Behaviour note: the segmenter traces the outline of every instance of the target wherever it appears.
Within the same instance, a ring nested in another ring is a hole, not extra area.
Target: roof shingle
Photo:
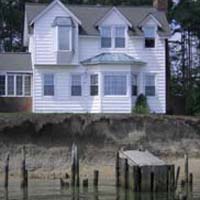
[[[170,35],[170,31],[168,22],[165,13],[158,10],[152,7],[144,7],[124,6],[117,6],[116,8],[132,23],[133,27],[134,28],[128,32],[132,35],[139,35],[139,36],[143,35],[143,33],[138,25],[139,25],[142,20],[148,15],[151,14],[159,21],[162,26],[162,27],[159,31],[159,35],[162,36],[168,36]],[[66,5],[67,8],[72,12],[73,12],[76,17],[81,20],[82,24],[80,31],[80,34],[85,35],[99,35],[99,31],[95,25],[111,8],[112,10],[112,6],[108,6],[86,5]],[[26,3],[26,10],[28,21],[29,23],[49,5],[46,4],[30,3]]]

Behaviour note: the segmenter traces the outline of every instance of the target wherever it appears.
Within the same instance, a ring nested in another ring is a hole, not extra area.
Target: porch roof
[[[84,65],[91,65],[108,64],[121,64],[130,65],[134,64],[141,65],[145,65],[146,63],[142,61],[136,60],[135,58],[124,53],[102,53],[95,56],[85,60],[81,62]]]

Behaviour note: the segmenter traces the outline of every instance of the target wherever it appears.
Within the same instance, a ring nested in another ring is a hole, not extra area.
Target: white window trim
[[[12,98],[17,97],[23,97],[25,98],[32,97],[32,91],[33,93],[32,86],[33,88],[32,78],[32,74],[22,73],[16,73],[18,72],[14,73],[10,72],[6,73],[6,72],[4,73],[0,73],[0,75],[4,75],[5,77],[5,95],[1,95],[0,97],[8,97]],[[10,75],[14,76],[14,94],[12,95],[8,95],[8,76]],[[17,88],[16,87],[16,76],[20,76],[18,75],[22,76],[22,95],[17,95],[16,92]],[[26,76],[30,76],[31,80],[31,88],[30,95],[25,95],[25,79],[24,77]]]
[[[55,89],[56,85],[55,82],[56,84],[55,78],[56,80],[56,74],[51,72],[44,72],[42,75],[42,96],[45,98],[55,98],[56,94],[56,87]],[[44,95],[44,76],[46,75],[53,75],[54,77],[53,81],[54,89],[54,95]]]
[[[144,81],[143,86],[144,84],[143,91],[144,91],[144,95],[148,98],[152,99],[157,97],[157,85],[156,87],[157,83],[157,74],[152,72],[146,72],[148,73],[144,73],[143,79]],[[155,95],[153,96],[146,96],[145,88],[146,86],[146,76],[148,76],[149,74],[151,76],[152,74],[155,78],[154,82],[155,80]]]
[[[139,94],[139,73],[137,72],[132,71],[131,74],[131,95],[133,98],[138,96]],[[137,77],[137,84],[136,82],[137,86],[137,95],[132,95],[132,75],[136,75]]]
[[[59,27],[58,29],[59,26],[54,27],[56,28],[56,52],[71,52],[72,50],[72,27],[68,27],[70,28],[69,37],[70,35],[69,42],[69,50],[60,50],[59,47]]]
[[[70,93],[70,97],[73,98],[79,98],[84,96],[83,91],[83,87],[84,89],[83,85],[84,79],[83,81],[84,76],[83,78],[84,74],[85,73],[81,73],[77,72],[75,73],[71,73],[70,76],[70,82],[69,87],[70,85],[70,91],[69,89]],[[72,82],[72,76],[75,75],[80,75],[81,79],[81,95],[77,96],[73,96],[72,93],[72,85],[73,87]]]
[[[127,46],[128,38],[128,27],[126,25],[122,25],[118,24],[120,25],[101,25],[103,26],[99,27],[100,35],[100,45],[99,45],[101,50],[126,50],[128,45]],[[121,27],[125,28],[125,47],[115,47],[115,28],[117,27]],[[101,44],[101,31],[102,31],[101,29],[105,27],[106,29],[107,27],[111,28],[111,47],[102,47]]]
[[[129,91],[128,93],[129,89],[128,88],[130,87],[128,79],[129,73],[127,72],[104,72],[102,73],[103,77],[103,82],[102,87],[103,95],[102,93],[103,97],[119,98],[124,98],[129,97]],[[122,75],[126,76],[126,95],[105,95],[105,84],[104,86],[105,80],[105,76],[108,75]]]
[[[98,73],[92,72],[94,73],[90,73],[89,76],[89,96],[92,97],[96,97],[100,96],[100,77],[99,73]],[[97,85],[92,85],[91,82],[91,76],[93,75],[97,75],[98,76],[98,80]],[[91,86],[98,86],[98,94],[94,96],[91,95]]]
[[[5,95],[0,95],[0,97],[7,97],[7,77],[6,73],[0,73],[0,76],[5,76]]]
[[[146,47],[145,44],[145,40],[146,38],[144,34],[143,41],[143,48],[146,50],[152,50],[156,48],[157,46],[157,35],[158,27],[155,25],[144,25],[142,28],[143,33],[144,31],[144,27],[154,27],[155,33],[155,38],[154,36],[155,42],[155,46],[153,47]]]

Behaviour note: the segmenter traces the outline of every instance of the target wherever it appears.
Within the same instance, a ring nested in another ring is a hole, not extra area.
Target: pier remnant
[[[79,187],[80,183],[79,172],[79,158],[77,146],[74,143],[72,146],[72,151],[71,158],[72,162],[71,167],[71,183],[72,187]]]
[[[121,186],[127,189],[130,189],[136,192],[164,192],[173,191],[175,188],[175,169],[174,165],[169,165],[152,154],[147,151],[143,151],[131,150],[129,151],[119,151],[119,161],[116,161],[116,172],[116,183]]]
[[[188,154],[186,154],[184,155],[185,165],[185,180],[186,184],[188,184],[189,176],[189,167]]]
[[[93,183],[94,187],[98,188],[96,187],[98,187],[99,177],[99,171],[98,170],[94,170],[94,178]]]
[[[23,146],[22,151],[22,157],[21,172],[21,188],[27,188],[28,186],[28,172],[26,168],[26,151],[25,146]]]
[[[10,157],[9,153],[8,153],[5,160],[5,169],[4,167],[5,175],[5,181],[4,179],[5,183],[4,181],[4,186],[7,190],[8,187],[9,181],[9,165]]]

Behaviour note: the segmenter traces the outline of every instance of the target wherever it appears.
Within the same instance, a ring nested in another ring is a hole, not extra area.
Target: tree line
[[[192,115],[200,114],[200,25],[200,1],[188,0],[179,0],[179,3],[174,3],[174,0],[169,0],[169,4],[168,17],[171,27],[173,37],[169,40],[170,54],[170,69],[171,73],[170,82],[170,90],[171,96],[180,96],[184,98],[185,102],[185,106],[184,108],[186,113]],[[24,9],[26,2],[41,3],[50,3],[52,0],[0,0],[0,51],[23,51],[22,38],[23,29]],[[152,0],[63,0],[63,3],[74,4],[91,4],[114,5],[133,5],[137,6],[144,5],[152,5]]]

